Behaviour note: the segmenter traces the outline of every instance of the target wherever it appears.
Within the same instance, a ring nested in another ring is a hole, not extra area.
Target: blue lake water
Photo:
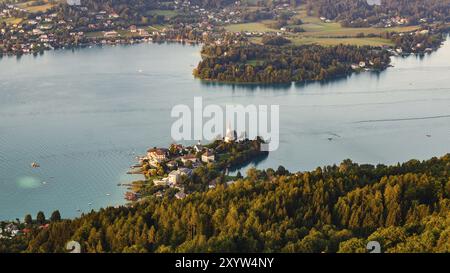
[[[4,58],[0,60],[0,219],[12,219],[42,210],[48,214],[58,208],[64,217],[73,217],[92,209],[124,203],[123,196],[125,189],[116,184],[131,181],[137,178],[125,174],[137,154],[142,154],[148,147],[169,145],[172,120],[170,113],[173,106],[180,103],[192,105],[194,96],[202,96],[205,104],[280,104],[280,148],[259,164],[260,169],[282,165],[291,170],[308,170],[320,166],[338,163],[347,158],[360,163],[379,163],[392,164],[414,158],[425,159],[450,152],[450,43],[446,42],[440,50],[424,57],[393,58],[393,67],[382,73],[363,73],[335,81],[285,87],[275,86],[258,87],[205,84],[192,78],[192,70],[199,60],[199,47],[170,44],[147,44],[46,52],[43,56],[29,56]],[[34,161],[40,164],[40,168],[34,169],[29,165]]]

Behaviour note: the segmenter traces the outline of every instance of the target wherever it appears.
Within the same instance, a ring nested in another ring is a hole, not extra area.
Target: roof
[[[203,153],[203,156],[209,157],[214,156],[214,153],[213,153],[209,151],[205,151],[207,152]]]
[[[196,159],[196,156],[191,154],[189,154],[182,157],[184,159]]]

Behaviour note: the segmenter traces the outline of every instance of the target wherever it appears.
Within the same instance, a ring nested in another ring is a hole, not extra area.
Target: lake
[[[450,152],[450,44],[448,40],[443,47],[435,53],[423,57],[393,58],[393,67],[382,73],[360,73],[340,80],[302,85],[260,87],[253,85],[240,86],[206,84],[192,77],[192,70],[200,58],[199,47],[174,44],[148,44],[45,52],[43,56],[4,57],[0,61],[0,219],[12,219],[42,210],[48,215],[58,208],[64,217],[74,217],[83,212],[111,205],[123,204],[124,188],[117,185],[138,178],[125,174],[136,158],[152,146],[167,146],[171,143],[170,132],[173,121],[169,114],[173,106],[179,104],[192,105],[194,96],[202,96],[204,104],[280,104],[280,147],[265,160],[257,164],[258,168],[285,166],[292,171],[309,170],[329,164],[337,164],[348,157],[357,163],[393,164],[414,158],[423,160]],[[34,169],[29,165],[37,161],[41,167]]]

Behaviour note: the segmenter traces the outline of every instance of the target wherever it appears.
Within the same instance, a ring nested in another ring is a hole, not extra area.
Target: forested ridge
[[[389,167],[382,165],[359,165],[347,160],[338,165],[319,168],[308,172],[290,173],[281,167],[275,171],[271,169],[263,171],[250,169],[246,177],[231,186],[220,185],[214,189],[206,192],[193,194],[182,200],[153,198],[129,207],[109,208],[90,213],[74,220],[53,221],[47,229],[37,229],[29,235],[19,237],[1,246],[0,251],[53,252],[64,252],[64,245],[72,239],[81,243],[83,251],[90,252],[366,252],[366,242],[373,240],[380,242],[384,252],[450,252],[450,154],[440,158],[435,158],[422,162],[415,160]]]

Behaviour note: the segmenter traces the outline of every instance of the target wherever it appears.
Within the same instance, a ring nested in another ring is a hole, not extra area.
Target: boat
[[[39,168],[40,166],[38,163],[34,162],[31,164],[32,169],[33,168]]]

